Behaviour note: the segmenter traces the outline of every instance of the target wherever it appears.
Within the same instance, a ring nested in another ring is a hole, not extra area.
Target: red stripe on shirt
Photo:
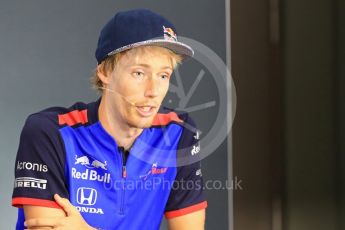
[[[75,110],[65,114],[62,114],[58,115],[59,125],[63,125],[66,124],[70,126],[72,126],[78,123],[80,123],[84,124],[88,122],[87,111],[87,109],[79,111],[80,110]]]
[[[24,205],[45,206],[43,207],[57,208],[61,209],[61,207],[54,201],[41,199],[33,198],[19,197],[17,197],[12,199],[12,206],[19,208],[20,208]]]
[[[165,217],[168,219],[181,216],[184,215],[201,210],[206,208],[207,206],[207,201],[205,201],[200,203],[199,203],[188,207],[177,210],[165,212]]]
[[[175,112],[170,112],[166,114],[157,113],[157,114],[154,119],[152,124],[153,126],[158,125],[166,125],[173,121],[181,123],[183,123],[183,119],[182,121]]]

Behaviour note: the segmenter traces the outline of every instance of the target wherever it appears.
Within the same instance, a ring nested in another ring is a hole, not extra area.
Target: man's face
[[[168,90],[170,79],[173,69],[171,58],[167,52],[162,52],[165,48],[153,48],[145,47],[145,53],[142,48],[136,50],[132,50],[121,57],[110,77],[111,79],[110,84],[106,87],[118,93],[109,94],[109,103],[111,106],[111,113],[118,122],[123,122],[131,127],[142,128],[150,127],[155,116]]]

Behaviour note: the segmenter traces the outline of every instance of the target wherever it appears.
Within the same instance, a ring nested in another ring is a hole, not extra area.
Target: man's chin
[[[128,121],[128,123],[131,127],[136,128],[144,129],[145,128],[150,128],[152,125],[154,118],[153,116],[152,118],[148,118],[136,119],[136,121]]]

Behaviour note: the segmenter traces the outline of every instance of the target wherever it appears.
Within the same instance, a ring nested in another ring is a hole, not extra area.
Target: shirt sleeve
[[[207,208],[207,202],[203,191],[204,185],[202,176],[200,154],[200,137],[199,132],[195,127],[195,125],[191,118],[187,116],[183,119],[185,123],[183,133],[182,133],[177,152],[178,157],[177,161],[182,165],[177,168],[177,174],[171,190],[165,210],[165,217],[168,219],[184,215],[203,209]],[[186,160],[193,163],[186,164]]]
[[[59,133],[58,126],[54,119],[46,115],[37,113],[28,117],[23,128],[21,133],[19,146],[15,163],[15,178],[12,199],[12,205],[16,207],[21,207],[24,205],[32,205],[59,208],[58,204],[54,201],[53,196],[56,193],[63,197],[69,197],[64,174],[65,156],[64,145]]]

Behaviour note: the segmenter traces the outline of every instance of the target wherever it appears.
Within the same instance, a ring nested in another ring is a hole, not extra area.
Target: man
[[[158,229],[164,213],[170,229],[204,229],[206,203],[202,191],[202,180],[199,161],[195,160],[199,155],[191,151],[199,145],[197,132],[193,122],[187,113],[178,115],[174,112],[159,112],[160,106],[169,88],[169,80],[176,65],[186,58],[193,55],[193,50],[188,46],[177,41],[176,30],[172,24],[160,15],[145,9],[138,9],[118,13],[105,25],[100,34],[96,54],[98,64],[93,82],[100,91],[102,96],[96,101],[88,104],[77,103],[69,108],[52,107],[29,116],[22,131],[15,167],[15,183],[12,205],[19,208],[17,229],[23,229],[25,224],[29,229]],[[183,186],[185,182],[192,182],[192,187]]]

